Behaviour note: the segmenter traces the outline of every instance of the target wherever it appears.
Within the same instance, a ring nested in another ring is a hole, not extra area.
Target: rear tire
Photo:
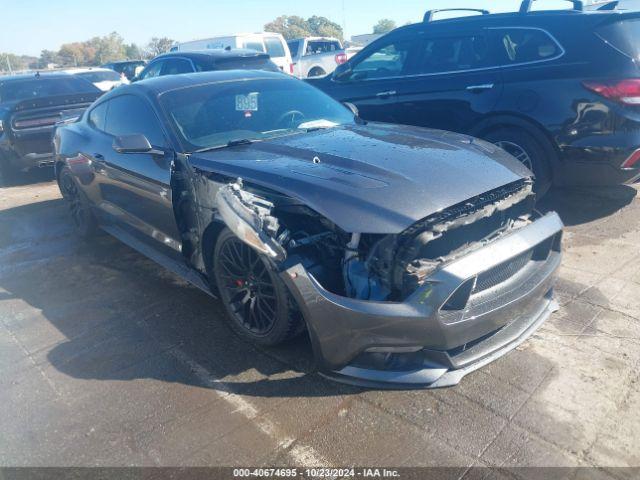
[[[488,141],[503,149],[509,153],[522,163],[534,173],[535,177],[534,190],[539,196],[543,196],[547,192],[551,185],[552,181],[552,173],[547,154],[548,149],[541,145],[539,141],[523,129],[512,127],[502,127],[486,134],[482,137]]]
[[[95,236],[98,232],[98,225],[95,217],[91,209],[89,202],[84,193],[78,185],[69,167],[65,166],[60,172],[58,179],[58,184],[63,197],[69,209],[71,215],[71,219],[75,230],[80,237],[87,240]]]
[[[315,67],[310,70],[308,74],[308,78],[311,78],[318,77],[326,75],[326,73],[322,68],[318,67]]]
[[[225,227],[218,237],[212,257],[212,268],[217,290],[227,312],[227,320],[232,329],[242,338],[258,345],[273,346],[281,343],[295,336],[300,330],[301,317],[287,289],[268,259],[240,240],[235,234]]]
[[[9,187],[13,186],[16,182],[17,170],[11,165],[7,159],[0,156],[0,187]]]

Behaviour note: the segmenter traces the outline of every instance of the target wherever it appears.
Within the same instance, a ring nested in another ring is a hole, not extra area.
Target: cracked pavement
[[[503,358],[464,378],[458,387],[431,391],[387,391],[365,390],[331,383],[314,373],[309,343],[303,338],[277,349],[254,348],[235,337],[222,321],[222,305],[107,235],[88,245],[75,238],[56,185],[48,180],[0,190],[0,466],[347,466],[453,466],[453,478],[472,477],[471,466],[597,466],[599,478],[625,478],[628,472],[613,467],[640,466],[640,209],[639,186],[552,192],[541,204],[541,210],[557,209],[567,225],[564,241],[565,254],[556,293],[562,308],[531,339]]]

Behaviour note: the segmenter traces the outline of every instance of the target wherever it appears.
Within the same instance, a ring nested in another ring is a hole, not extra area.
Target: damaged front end
[[[530,336],[555,308],[552,290],[561,255],[562,222],[555,213],[536,217],[533,212],[534,199],[530,180],[524,179],[478,196],[429,216],[396,235],[362,232],[346,232],[312,210],[285,197],[246,187],[241,180],[219,188],[216,196],[218,215],[239,238],[272,261],[304,316],[319,367],[324,374],[340,381],[371,386],[412,387],[435,387],[455,384],[467,373],[506,353]]]

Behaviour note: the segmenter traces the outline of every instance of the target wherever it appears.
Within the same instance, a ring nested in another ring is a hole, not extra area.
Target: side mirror
[[[335,70],[334,71],[333,78],[336,80],[344,79],[352,73],[352,69],[350,63],[348,62],[337,66]]]
[[[155,155],[161,155],[165,153],[161,150],[154,149],[144,134],[134,134],[132,135],[115,136],[112,146],[115,151],[122,154],[138,154],[145,153]]]

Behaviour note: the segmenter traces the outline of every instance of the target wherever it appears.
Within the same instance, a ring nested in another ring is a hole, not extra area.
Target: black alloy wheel
[[[75,230],[83,237],[87,238],[93,236],[97,230],[97,224],[88,204],[74,179],[72,174],[68,167],[64,167],[59,176],[59,187],[63,197],[67,204]]]
[[[227,311],[232,328],[243,337],[258,344],[269,345],[278,344],[297,333],[298,317],[294,311],[287,289],[278,276],[276,271],[267,259],[237,237],[230,230],[225,229],[218,239],[214,253],[213,264],[216,285],[222,301]]]

